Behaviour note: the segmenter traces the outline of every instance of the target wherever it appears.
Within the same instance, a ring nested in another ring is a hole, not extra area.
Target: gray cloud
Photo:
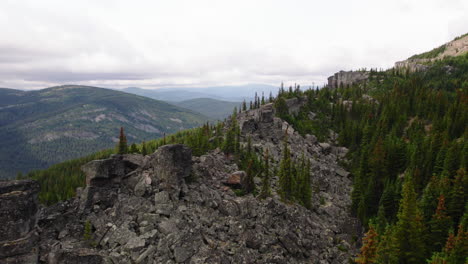
[[[282,81],[322,84],[327,76],[341,69],[348,70],[364,67],[385,68],[392,66],[394,62],[435,47],[462,33],[466,28],[467,1],[452,0],[378,1],[369,0],[347,1],[314,1],[298,0],[291,2],[271,0],[246,1],[229,1],[209,0],[139,1],[135,3],[118,0],[84,1],[34,0],[5,0],[0,3],[0,25],[2,36],[0,40],[0,86],[31,89],[68,83],[113,87],[139,86],[143,87],[196,86],[228,84],[257,83],[277,84]]]

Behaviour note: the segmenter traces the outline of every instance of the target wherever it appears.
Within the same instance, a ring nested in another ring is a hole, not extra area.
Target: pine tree
[[[149,154],[146,142],[144,141],[143,140],[141,150],[141,154],[145,156]]]
[[[262,183],[262,188],[260,194],[260,198],[265,198],[271,195],[270,184],[270,180],[269,161],[269,153],[268,149],[266,149],[264,157],[264,165]]]
[[[253,165],[253,162],[254,161],[250,160],[247,167],[246,173],[246,177],[243,181],[243,182],[242,186],[245,193],[250,193],[254,192],[255,188],[254,177]]]
[[[449,194],[450,198],[448,205],[448,211],[454,222],[457,226],[464,212],[465,206],[468,196],[468,176],[466,173],[464,167],[458,170]]]
[[[395,235],[395,231],[394,226],[387,225],[384,233],[380,236],[376,254],[376,263],[383,264],[399,264],[398,258],[399,254],[398,244]]]
[[[283,199],[288,200],[292,200],[292,193],[294,184],[293,179],[293,171],[292,167],[290,150],[288,144],[287,133],[284,138],[283,149],[283,155],[282,159],[280,163],[279,178],[279,182],[280,194]]]
[[[413,182],[411,177],[407,173],[403,187],[402,199],[400,203],[400,208],[397,216],[398,220],[395,227],[395,237],[400,254],[399,255],[399,263],[409,263],[407,264],[416,263],[423,263],[425,258],[425,247],[423,238],[424,230],[422,223],[422,217],[418,207],[417,206],[417,195],[415,191]]]
[[[137,147],[135,143],[132,143],[130,147],[129,153],[137,153],[139,152]]]
[[[126,137],[124,133],[124,129],[122,126],[120,129],[119,143],[118,141],[117,148],[117,153],[120,154],[126,154],[128,151],[127,141]]]
[[[311,208],[311,203],[312,193],[310,179],[310,161],[305,162],[305,158],[303,153],[300,164],[298,168],[293,169],[293,176],[294,174],[296,179],[294,182],[293,195],[301,205],[309,209]]]
[[[369,264],[376,263],[375,261],[377,256],[378,240],[378,235],[373,225],[370,225],[368,231],[363,239],[363,247],[362,245],[359,255],[358,253],[358,257],[355,262],[359,264]]]
[[[245,100],[244,98],[242,105],[242,111],[247,111],[247,105]]]
[[[284,98],[283,97],[279,97],[275,102],[275,108],[279,117],[283,118],[289,115],[288,107]]]
[[[452,225],[451,218],[447,215],[445,205],[445,199],[444,195],[440,195],[438,199],[438,203],[437,208],[430,222],[429,221],[430,231],[429,240],[428,244],[432,251],[440,251],[444,245],[449,230]]]

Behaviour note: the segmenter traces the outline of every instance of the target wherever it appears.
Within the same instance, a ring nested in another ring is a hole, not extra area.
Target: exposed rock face
[[[404,70],[408,69],[409,72],[424,71],[428,69],[428,67],[429,66],[421,64],[425,61],[427,61],[424,59],[410,59],[408,60],[396,62],[394,67],[397,69],[401,69]]]
[[[341,86],[341,85],[345,86],[354,84],[362,82],[368,79],[369,77],[369,72],[365,71],[341,71],[336,73],[332,76],[328,77],[328,87],[335,89]]]
[[[36,225],[38,208],[37,195],[39,191],[39,186],[36,181],[26,180],[21,181],[16,181],[0,182],[0,263],[37,263],[38,259],[38,236],[35,229]]]
[[[427,64],[437,60],[452,56],[460,56],[468,53],[468,35],[465,36],[454,40],[447,43],[440,47],[441,49],[443,46],[443,50],[438,54],[431,58],[411,58],[403,61],[395,62],[395,69],[408,70],[409,72],[424,71],[430,67]]]
[[[247,137],[251,137],[254,151],[260,153],[268,149],[273,160],[271,167],[278,166],[282,151],[281,143],[286,132],[294,160],[303,155],[312,162],[312,181],[314,189],[312,210],[290,203],[283,203],[276,193],[278,179],[276,175],[272,179],[273,196],[262,200],[251,194],[239,197],[224,183],[230,181],[241,184],[245,175],[232,160],[217,149],[199,157],[192,157],[190,148],[183,145],[167,145],[160,148],[153,154],[145,157],[138,155],[115,155],[108,159],[91,162],[82,167],[86,173],[88,185],[78,193],[78,197],[41,210],[38,223],[38,238],[30,246],[39,248],[39,260],[43,263],[346,263],[355,253],[357,248],[352,237],[360,232],[358,222],[347,214],[350,203],[350,174],[338,165],[338,160],[346,154],[347,149],[325,142],[319,143],[313,135],[301,136],[288,124],[275,116],[272,104],[239,114],[238,121],[242,129],[241,139],[245,145]],[[25,236],[35,230],[31,222],[28,227],[19,233],[8,235],[9,239]],[[299,109],[304,102],[300,99],[288,100],[291,109]],[[85,240],[84,235],[86,221],[92,226],[91,240]],[[35,222],[35,213],[26,213],[15,218]],[[0,199],[12,190],[0,186]],[[38,190],[30,180],[28,190]],[[260,188],[260,179],[255,178],[254,183]],[[35,201],[25,201],[25,205],[35,205]],[[13,221],[5,218],[1,223]]]
[[[191,149],[184,145],[177,144],[175,145],[166,145],[159,148],[151,157],[150,165],[152,165],[154,174],[163,183],[166,188],[177,187],[181,185],[185,178],[189,177],[191,172],[192,156]]]

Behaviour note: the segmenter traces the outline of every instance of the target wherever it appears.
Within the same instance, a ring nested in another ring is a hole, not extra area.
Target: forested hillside
[[[361,252],[355,261],[361,263],[465,263],[468,250],[468,214],[467,210],[468,176],[466,172],[468,164],[468,55],[438,60],[425,71],[411,73],[404,70],[370,71],[368,80],[360,84],[332,89],[310,90],[302,91],[297,87],[281,88],[274,102],[277,115],[293,126],[302,135],[313,134],[322,142],[333,141],[334,133],[330,133],[330,128],[338,133],[337,142],[349,149],[347,166],[352,173],[353,185],[351,212],[360,219],[366,231]],[[218,147],[238,161],[240,168],[256,175],[264,173],[265,191],[269,188],[269,173],[279,176],[278,191],[285,200],[293,201],[309,207],[307,200],[310,184],[302,173],[308,162],[291,162],[287,146],[284,142],[284,156],[272,163],[278,165],[270,170],[265,168],[269,162],[251,152],[249,144],[241,145],[238,138],[239,132],[234,113],[227,123],[207,124],[202,127],[177,133],[161,139],[129,147],[129,152],[151,153],[159,146],[170,143],[182,143],[192,147],[194,155],[200,155]],[[42,202],[51,203],[71,196],[75,187],[84,185],[84,177],[78,168],[87,161],[100,155],[90,157],[55,166],[47,170],[31,173],[27,176],[37,179],[44,185],[41,196]],[[296,114],[290,114],[286,100],[297,97],[307,101]],[[256,100],[250,108],[257,108],[266,102]],[[57,195],[65,185],[68,192]],[[247,111],[247,103],[240,111]],[[109,155],[110,151],[101,155]]]
[[[160,101],[103,88],[67,85],[34,91],[22,91],[10,89],[0,89],[0,178],[13,177],[19,172],[25,172],[35,169],[45,168],[56,163],[90,154],[106,148],[113,147],[117,139],[118,130],[120,126],[126,126],[129,142],[139,142],[160,137],[165,133],[173,133],[180,130],[195,127],[204,123],[208,118],[195,112]]]
[[[339,143],[350,148],[349,165],[353,175],[352,211],[368,229],[358,263],[425,263],[429,258],[431,263],[465,263],[468,250],[468,214],[467,210],[468,176],[466,172],[468,163],[468,55],[438,60],[427,71],[412,73],[392,69],[384,72],[371,71],[369,80],[363,84],[331,90],[305,91],[310,103],[295,116],[279,113],[303,134],[310,133],[326,137],[330,127],[339,133]],[[300,92],[289,91],[275,101],[278,106],[284,106],[281,97],[297,96]],[[310,121],[310,111],[317,113],[315,120]]]
[[[213,99],[211,98],[195,98],[197,99],[192,99],[179,102],[174,102],[173,104],[202,114],[215,120],[222,120],[230,115],[235,107],[238,107],[242,104],[239,102],[233,102]]]

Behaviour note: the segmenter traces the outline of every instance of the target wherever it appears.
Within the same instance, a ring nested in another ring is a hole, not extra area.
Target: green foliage
[[[309,209],[311,208],[312,190],[310,170],[311,170],[310,161],[305,161],[304,154],[296,167],[296,162],[292,162],[290,150],[288,144],[288,138],[286,133],[283,144],[283,156],[280,164],[280,168],[278,173],[279,179],[279,193],[282,198],[287,201],[295,201]]]
[[[122,126],[120,129],[119,143],[118,141],[116,148],[116,152],[119,154],[124,154],[128,153],[128,151],[127,140],[124,132],[124,128]]]
[[[357,259],[356,258],[356,263],[361,264],[370,264],[375,263],[376,257],[377,257],[378,241],[378,235],[374,227],[371,225],[368,230],[363,239],[363,245],[361,249]]]
[[[26,176],[27,178],[31,178],[38,181],[41,189],[38,197],[40,202],[47,205],[53,204],[59,201],[68,199],[75,196],[76,188],[85,186],[85,176],[80,167],[86,163],[93,160],[107,158],[113,153],[113,150],[105,150],[82,158],[71,160],[54,165],[45,170],[30,171]]]
[[[271,182],[270,169],[270,162],[269,153],[268,149],[266,149],[264,157],[264,164],[262,181],[262,185],[260,194],[260,198],[265,198],[271,195],[271,189],[270,184],[271,186],[270,180]]]
[[[113,90],[94,87],[68,85],[33,91],[22,91],[0,88],[0,155],[0,178],[12,178],[20,171],[24,173],[34,170],[46,168],[57,163],[85,156],[115,146],[116,128],[124,126],[128,135],[128,143],[152,139],[160,137],[165,133],[174,133],[183,128],[199,127],[208,119],[200,114],[164,102]]]
[[[457,230],[467,210],[468,177],[465,172],[468,165],[468,54],[436,61],[429,65],[427,71],[412,73],[402,73],[394,70],[369,72],[370,77],[366,83],[333,89],[309,90],[302,92],[281,89],[275,104],[279,116],[283,118],[301,134],[315,134],[320,141],[328,140],[330,128],[339,133],[338,141],[349,149],[349,168],[353,176],[352,206],[351,211],[366,225],[374,220],[379,234],[379,245],[377,263],[420,263],[430,258],[433,252],[441,247],[441,242],[447,239],[447,230],[440,227],[447,225],[447,217],[451,219],[449,226]],[[281,109],[288,98],[298,97],[308,102],[297,114],[290,114]],[[440,195],[444,195],[446,208],[443,215],[435,216]],[[403,175],[411,179],[411,188],[402,190]],[[414,245],[410,248],[404,237]],[[434,249],[432,244],[439,244]],[[411,234],[405,230],[411,230]]]
[[[288,145],[287,136],[286,134],[283,144],[283,156],[280,163],[280,167],[278,175],[279,177],[279,193],[284,200],[292,200],[293,196],[294,178],[294,171],[293,165],[291,161],[291,156],[289,147]]]
[[[399,253],[398,255],[399,263],[415,263],[415,264],[424,262],[425,258],[425,250],[424,232],[425,232],[421,214],[416,202],[417,200],[417,195],[415,191],[413,181],[408,175],[403,186],[402,199],[400,203],[400,208],[398,214],[398,220],[395,226],[395,242]]]
[[[86,243],[91,244],[92,242],[92,228],[91,224],[89,220],[88,219],[85,223],[84,227],[83,238],[84,239]]]
[[[234,108],[240,104],[239,102],[233,102],[220,100],[209,98],[195,98],[197,99],[192,99],[174,103],[178,106],[191,110],[195,112],[200,113],[214,120],[222,120],[227,117],[231,114]],[[242,106],[243,111],[247,110],[246,109],[245,100]]]
[[[430,51],[416,55],[414,55],[408,59],[429,59],[437,57],[437,56],[445,51],[446,47],[446,45],[444,44]]]

